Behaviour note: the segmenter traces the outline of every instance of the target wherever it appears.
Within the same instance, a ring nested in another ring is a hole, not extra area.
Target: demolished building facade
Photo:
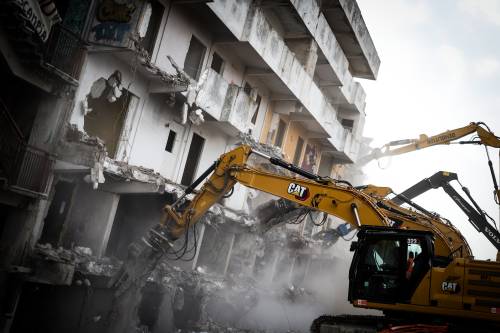
[[[325,244],[325,236],[339,237],[333,230],[341,223],[330,219],[320,227],[313,224],[322,216],[288,217],[295,223],[282,224],[263,234],[257,230],[252,211],[271,197],[236,185],[233,195],[212,208],[186,245],[191,251],[184,260],[166,260],[141,283],[133,299],[120,299],[111,281],[130,252],[130,246],[159,221],[164,205],[171,202],[223,153],[246,141],[259,146],[309,171],[336,178],[349,177],[362,143],[366,95],[360,83],[353,78],[376,79],[380,61],[355,0],[306,1],[278,0],[201,1],[165,0],[81,0],[37,2],[12,0],[1,4],[0,48],[2,53],[1,131],[0,214],[2,221],[0,248],[2,295],[2,328],[7,332],[73,330],[99,332],[194,330],[196,324],[215,332],[222,323],[262,330],[243,315],[253,311],[263,290],[281,290],[280,297],[308,297],[307,287],[313,283],[312,272],[331,269],[333,257]],[[129,307],[128,314],[117,312],[116,302]]]

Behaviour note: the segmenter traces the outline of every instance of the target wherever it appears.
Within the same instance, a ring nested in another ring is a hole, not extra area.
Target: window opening
[[[205,139],[193,132],[193,135],[190,146],[185,166],[184,172],[182,177],[181,184],[187,186],[191,184],[194,179],[197,170],[201,155],[204,145]]]
[[[147,26],[146,33],[140,43],[143,48],[151,55],[152,54],[159,29],[163,15],[164,11],[164,6],[158,1],[148,1],[148,6],[150,6],[150,15],[149,22]]]
[[[196,80],[200,77],[199,76],[204,56],[206,51],[206,47],[194,36],[192,36],[188,50],[186,56],[184,64],[184,71],[192,78]]]
[[[286,128],[286,123],[282,120],[280,119],[277,133],[275,142],[275,146],[281,147],[282,146]]]
[[[294,154],[293,163],[294,165],[298,165],[300,161],[301,156],[304,144],[304,140],[299,135],[296,149]]]
[[[244,86],[243,91],[248,95],[250,95],[252,88],[251,86],[247,81]]]
[[[354,120],[350,119],[342,119],[341,122],[342,126],[347,129],[347,130],[352,131],[354,123]]]
[[[214,51],[212,58],[211,68],[216,72],[222,75],[224,64],[224,62],[222,58],[215,52]]]
[[[397,270],[399,265],[400,241],[398,240],[380,240],[369,247],[365,260],[366,264],[375,268],[375,271]]]
[[[175,141],[176,137],[176,132],[172,130],[170,130],[165,148],[165,151],[172,153],[173,151]]]

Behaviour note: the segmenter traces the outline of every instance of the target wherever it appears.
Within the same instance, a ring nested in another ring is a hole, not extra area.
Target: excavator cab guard
[[[420,282],[431,267],[431,260],[434,254],[434,237],[431,232],[389,228],[385,227],[362,226],[358,234],[358,240],[352,248],[355,251],[349,273],[349,301],[354,304],[366,302],[387,303],[408,303]]]

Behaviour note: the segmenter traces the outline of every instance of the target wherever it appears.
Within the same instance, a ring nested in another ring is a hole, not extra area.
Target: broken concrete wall
[[[234,47],[231,46],[231,44],[219,43],[215,41],[212,47],[213,48],[212,57],[214,52],[218,54],[224,61],[222,76],[227,82],[242,86],[242,83],[244,79],[245,65],[238,57],[234,52]],[[208,63],[209,65],[211,62],[211,58]]]
[[[185,6],[181,5],[172,4],[161,41],[156,54],[153,59],[157,66],[169,73],[176,73],[169,60],[165,56],[169,54],[179,66],[183,67],[192,36],[195,36],[208,50],[211,46],[213,37],[209,29],[203,25],[200,21],[193,19],[193,16]],[[209,56],[206,51],[202,63],[203,69]]]
[[[147,97],[147,81],[142,77],[133,73],[136,70],[133,68],[141,65],[139,63],[133,64],[121,59],[114,53],[88,53],[85,65],[80,80],[80,84],[75,96],[75,104],[70,121],[71,124],[75,124],[81,132],[84,128],[84,117],[87,112],[84,103],[88,94],[90,93],[92,85],[100,78],[108,79],[117,69],[121,73],[122,79],[122,86],[126,88],[133,94],[139,97],[143,102]],[[129,55],[132,60],[134,56]]]
[[[167,95],[157,94],[150,94],[141,111],[137,123],[137,130],[131,138],[131,147],[128,162],[133,165],[138,165],[153,169],[168,179],[173,179],[175,170],[179,167],[175,164],[179,158],[185,144],[183,141],[185,127],[180,124],[180,111],[175,105],[167,104]],[[165,151],[165,149],[170,131],[176,132],[176,136],[172,152]]]
[[[90,248],[93,254],[99,256],[103,255],[106,249],[114,219],[120,196],[116,194],[100,191],[93,190],[91,185],[84,183],[79,183],[75,189],[74,202],[69,213],[67,228],[62,238],[63,245],[67,248],[72,248],[75,246],[81,246]]]

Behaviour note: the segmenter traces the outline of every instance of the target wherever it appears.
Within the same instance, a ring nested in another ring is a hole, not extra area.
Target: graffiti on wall
[[[315,172],[316,168],[317,158],[317,147],[308,143],[305,150],[304,157],[302,163],[301,168],[310,172]]]
[[[94,20],[90,32],[89,41],[100,44],[124,47],[129,44],[129,36],[133,31],[137,23],[140,11],[136,0],[101,0],[95,8]]]
[[[41,2],[34,0],[16,0],[12,2],[22,13],[21,17],[28,23],[43,42],[46,42],[53,26],[61,21],[61,18],[53,1],[47,1]]]

